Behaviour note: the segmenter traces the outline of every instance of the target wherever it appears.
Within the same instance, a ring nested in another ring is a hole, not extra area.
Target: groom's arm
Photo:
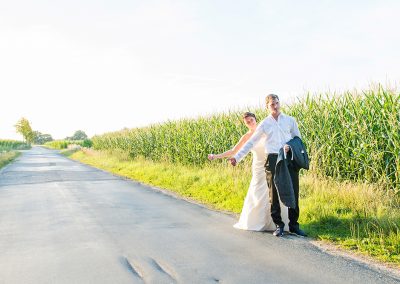
[[[296,136],[299,136],[297,137],[301,138],[301,136],[298,126],[297,122],[293,117],[292,121],[291,132],[292,139],[293,138]]]

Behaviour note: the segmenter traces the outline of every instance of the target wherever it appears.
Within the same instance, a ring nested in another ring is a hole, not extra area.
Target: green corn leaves
[[[378,183],[393,188],[400,189],[400,94],[380,87],[363,93],[351,92],[341,94],[307,95],[283,110],[288,114],[294,116],[297,120],[311,158],[311,170],[318,174],[335,178],[364,181]],[[127,151],[132,158],[141,156],[151,160],[202,166],[207,162],[207,154],[223,152],[234,146],[238,140],[247,130],[242,122],[241,114],[248,109],[241,111],[232,111],[194,119],[185,119],[152,125],[148,127],[119,131],[93,137],[93,148],[100,150],[110,150]],[[255,112],[260,121],[269,114],[262,108],[249,111]]]

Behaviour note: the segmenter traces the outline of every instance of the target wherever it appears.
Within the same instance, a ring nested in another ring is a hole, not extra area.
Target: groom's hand
[[[289,152],[290,148],[290,146],[286,144],[284,146],[284,150],[287,154]]]
[[[235,158],[230,158],[229,160],[232,166],[236,166],[237,162]]]

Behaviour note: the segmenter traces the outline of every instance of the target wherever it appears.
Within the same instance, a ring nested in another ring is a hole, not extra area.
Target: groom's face
[[[267,107],[272,115],[276,115],[280,113],[280,103],[278,99],[272,99],[271,101],[270,99],[267,105]]]

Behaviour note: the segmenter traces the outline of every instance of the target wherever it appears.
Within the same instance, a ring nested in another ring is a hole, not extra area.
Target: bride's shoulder
[[[243,134],[239,140],[238,144],[243,144],[247,142],[250,138],[252,134],[253,133],[247,132],[244,134]]]

